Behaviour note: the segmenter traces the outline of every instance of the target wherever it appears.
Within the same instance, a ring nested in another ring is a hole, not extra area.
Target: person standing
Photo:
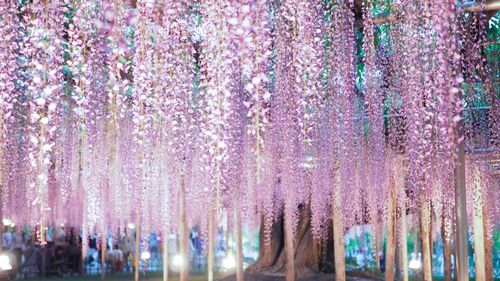
[[[9,228],[9,227],[2,226],[4,229],[2,236],[2,245],[3,249],[11,249],[13,241],[13,236],[12,232]]]
[[[118,245],[116,244],[115,244],[113,253],[114,257],[114,266],[116,271],[118,272],[122,272],[123,270],[124,259],[124,255],[122,251]]]

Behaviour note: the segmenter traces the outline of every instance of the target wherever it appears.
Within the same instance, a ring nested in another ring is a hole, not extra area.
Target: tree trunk
[[[294,261],[296,278],[299,277],[312,274],[319,272],[322,267],[333,260],[333,239],[331,236],[333,232],[330,224],[327,242],[324,244],[327,250],[319,252],[310,230],[310,209],[306,206],[299,207],[300,218],[296,233],[294,246],[295,250]],[[280,215],[272,226],[271,237],[268,246],[264,238],[264,227],[263,225],[264,219],[262,219],[260,232],[261,236],[259,254],[259,259],[247,269],[248,272],[276,276],[285,276],[286,268],[286,258],[285,235],[284,216]]]
[[[264,269],[272,267],[276,262],[278,258],[283,247],[283,234],[282,230],[283,226],[283,221],[282,216],[272,225],[271,234],[271,238],[268,240],[269,244],[266,244],[264,230],[264,217],[261,218],[261,222],[259,234],[260,237],[259,242],[259,257],[257,261],[247,269],[250,271],[258,272]]]

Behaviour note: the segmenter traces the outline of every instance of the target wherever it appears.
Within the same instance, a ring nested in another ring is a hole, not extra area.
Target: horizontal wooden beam
[[[497,0],[493,1],[487,2],[484,8],[485,11],[496,11],[500,10],[500,0]],[[469,12],[477,12],[482,10],[481,5],[478,3],[476,3],[476,4],[464,7],[464,11]]]
[[[492,0],[494,1],[490,1],[485,4],[484,9],[482,8],[480,3],[475,3],[477,4],[469,5],[462,8],[466,12],[478,12],[482,11],[487,12],[495,12],[499,10],[500,10],[500,0]],[[379,25],[387,23],[392,23],[396,22],[397,18],[396,16],[391,14],[391,15],[380,17],[378,17],[374,19],[374,23],[375,25]],[[362,27],[363,25],[363,19],[359,19],[355,21],[355,27]]]

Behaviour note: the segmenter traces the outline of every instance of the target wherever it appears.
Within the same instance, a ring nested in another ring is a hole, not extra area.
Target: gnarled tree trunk
[[[323,246],[314,241],[311,231],[310,208],[303,206],[300,209],[300,219],[295,236],[294,249],[294,256],[295,276],[299,277],[316,273],[323,271],[326,267],[326,263],[330,263],[333,259],[333,241],[331,235],[332,231],[331,224],[328,231],[329,237]],[[283,215],[273,224],[271,234],[270,245],[265,245],[263,237],[260,241],[259,260],[247,269],[248,272],[259,273],[266,275],[285,276],[286,270],[285,230]],[[264,227],[262,223],[260,232],[262,237]]]

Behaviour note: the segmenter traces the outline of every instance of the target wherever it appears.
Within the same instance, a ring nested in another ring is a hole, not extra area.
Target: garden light
[[[227,269],[232,269],[236,267],[236,262],[233,256],[227,256],[223,261],[223,265],[224,269],[229,270]]]
[[[151,258],[151,255],[149,251],[144,251],[146,252],[142,252],[141,255],[141,259],[143,260],[147,260]]]
[[[8,256],[6,255],[0,255],[0,269],[1,271],[5,271],[12,270],[12,265],[10,264],[10,260]]]
[[[422,264],[420,260],[413,258],[415,259],[412,259],[409,263],[409,268],[413,270],[417,270],[421,268],[422,266]]]
[[[176,267],[182,267],[184,263],[184,261],[181,255],[175,255],[172,262],[172,265]]]

